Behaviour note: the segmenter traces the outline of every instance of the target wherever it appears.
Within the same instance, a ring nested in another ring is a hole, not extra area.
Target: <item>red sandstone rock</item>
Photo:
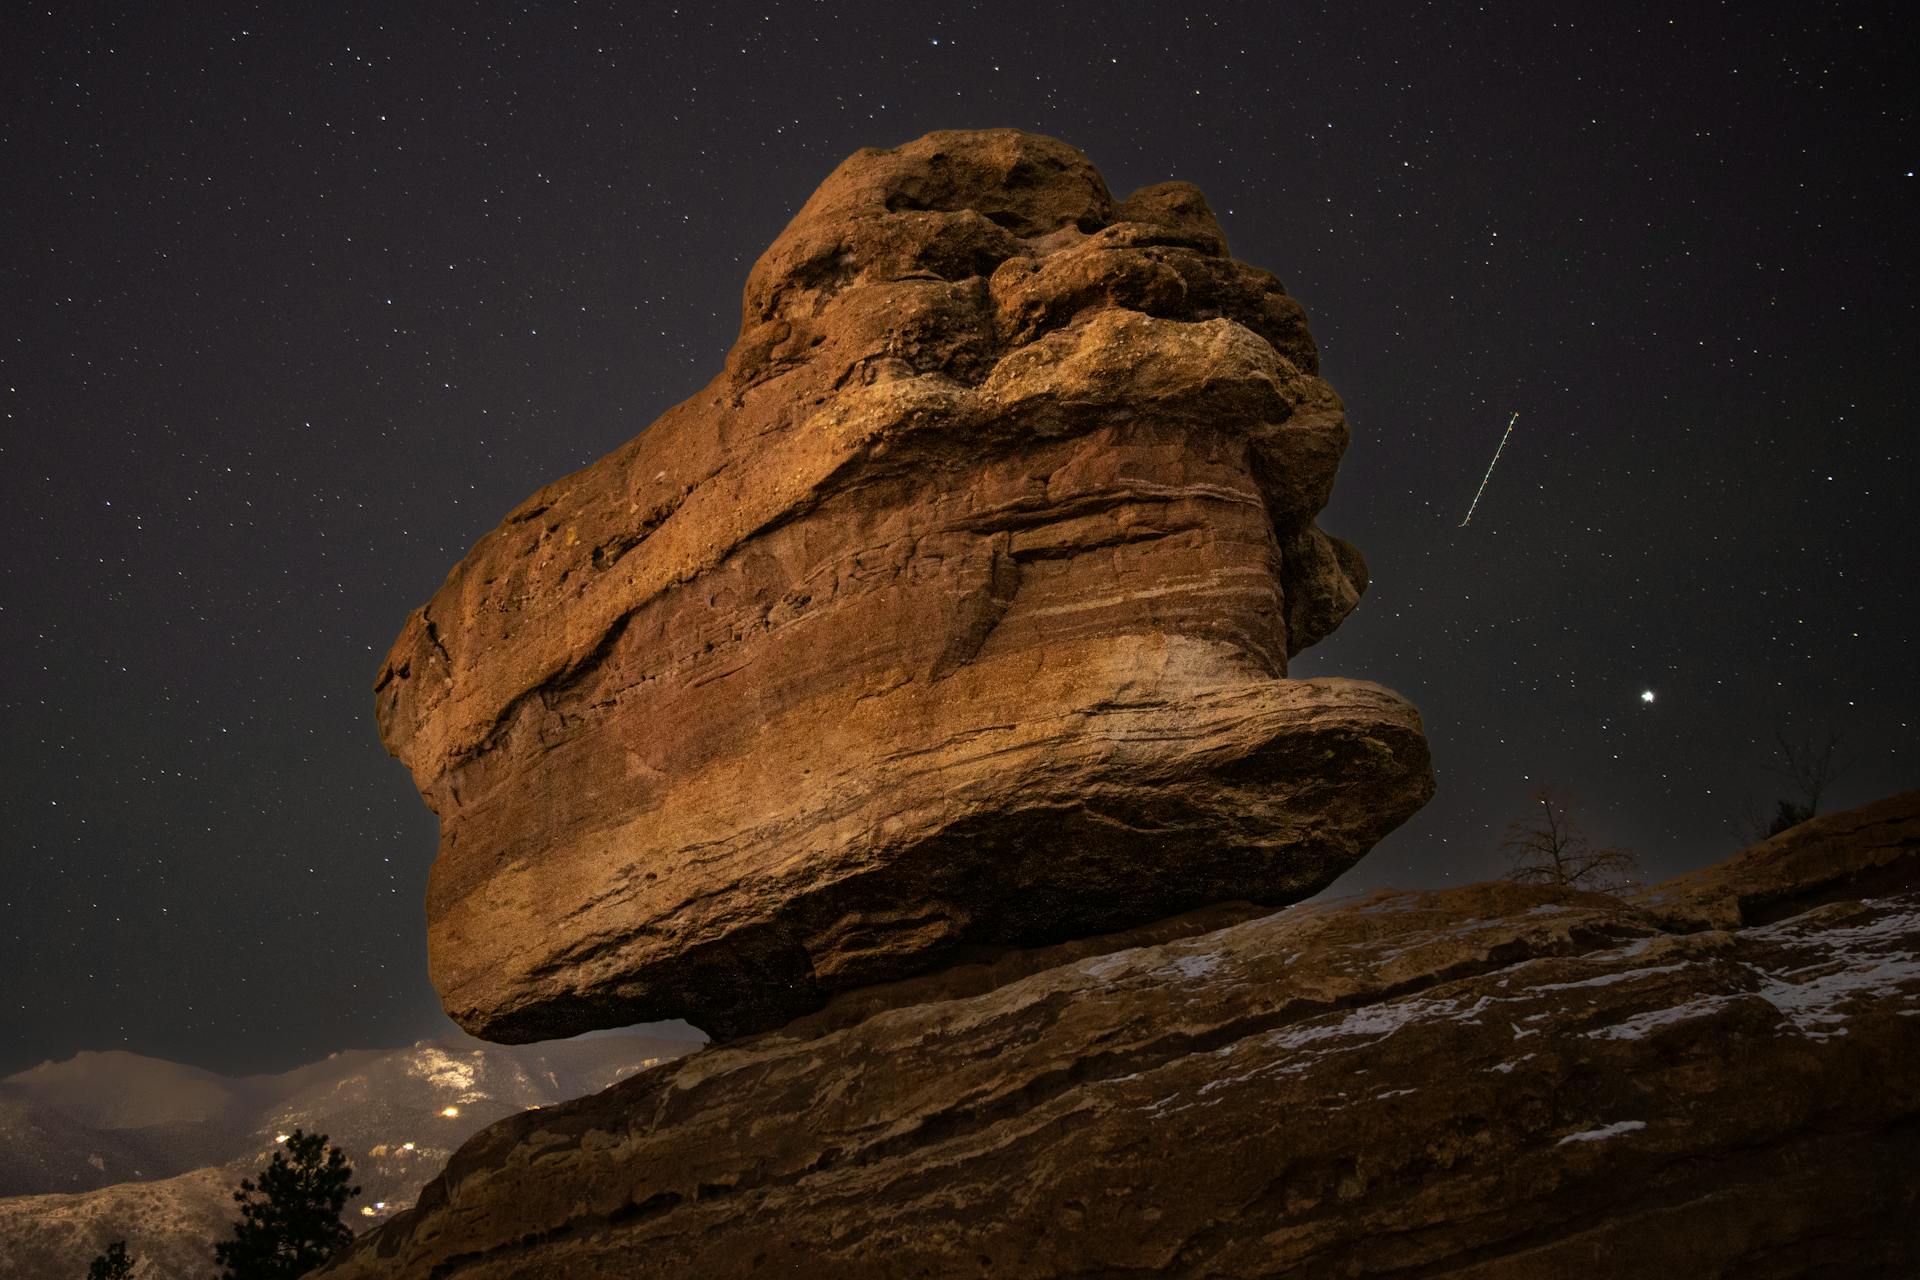
[[[1301,310],[1269,273],[1233,261],[1199,191],[1168,182],[1116,203],[1086,158],[1058,141],[1005,130],[935,134],[892,151],[861,151],[836,170],[750,272],[738,342],[717,379],[607,458],[534,494],[474,548],[404,629],[378,679],[380,730],[442,820],[442,844],[429,887],[430,968],[450,1015],[475,1034],[515,1041],[679,1016],[722,1038],[778,1025],[846,989],[919,971],[970,945],[1035,944],[1131,926],[1230,897],[1280,904],[1317,891],[1426,800],[1433,782],[1416,712],[1385,689],[1345,680],[1285,680],[1288,657],[1337,626],[1367,582],[1359,553],[1313,526],[1348,436],[1339,399],[1320,378]]]
[[[1506,883],[1296,907],[1178,941],[1082,943],[859,993],[781,1031],[705,1050],[573,1103],[501,1122],[468,1142],[409,1214],[369,1236],[327,1274],[340,1280],[496,1280],[536,1276],[1081,1277],[1085,1276],[1573,1278],[1911,1276],[1920,1250],[1920,791],[1814,821],[1709,873],[1660,886],[1661,911],[1601,895]],[[1730,877],[1768,901],[1767,919],[1705,930],[1673,913],[1685,900],[1716,900]]]

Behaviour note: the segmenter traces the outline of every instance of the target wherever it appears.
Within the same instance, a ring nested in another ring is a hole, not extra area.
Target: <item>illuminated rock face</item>
[[[1812,821],[1715,869],[1634,899],[1503,883],[1299,906],[1168,943],[1163,932],[1066,944],[857,993],[776,1032],[705,1050],[563,1106],[504,1120],[466,1143],[408,1213],[366,1238],[327,1274],[338,1280],[482,1280],[644,1274],[655,1279],[762,1276],[1040,1280],[1116,1276],[1536,1280],[1914,1275],[1920,1099],[1920,792]]]
[[[843,990],[921,970],[972,944],[1034,945],[1139,924],[1230,897],[1279,904],[1316,892],[1425,801],[1433,782],[1415,710],[1384,688],[1348,680],[1286,680],[1288,657],[1336,627],[1366,585],[1359,553],[1314,527],[1348,436],[1339,399],[1322,380],[1301,310],[1269,273],[1235,262],[1197,189],[1169,182],[1116,203],[1086,158],[1060,142],[1011,131],[935,134],[892,151],[861,151],[838,168],[751,271],[740,337],[716,380],[607,458],[536,493],[475,547],[404,629],[378,679],[380,731],[442,821],[429,895],[430,967],[449,1014],[475,1034],[516,1041],[681,1016],[721,1038],[778,1025]]]

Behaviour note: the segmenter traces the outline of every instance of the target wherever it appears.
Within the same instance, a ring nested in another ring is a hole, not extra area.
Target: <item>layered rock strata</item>
[[[929,1277],[1287,1276],[1553,1277],[1911,1275],[1920,1246],[1920,792],[1798,827],[1709,877],[1679,880],[1637,900],[1504,883],[1293,908],[1182,940],[1098,954],[1098,945],[908,983],[851,1016],[817,1018],[660,1067],[588,1099],[502,1122],[466,1144],[412,1212],[370,1236],[328,1274],[342,1280],[491,1280],[550,1275]]]
[[[1288,658],[1338,625],[1367,583],[1360,554],[1314,527],[1348,436],[1340,400],[1322,380],[1301,310],[1269,273],[1234,261],[1198,190],[1169,182],[1116,201],[1083,155],[1051,139],[1008,131],[938,134],[841,164],[750,272],[740,336],[716,380],[602,461],[538,491],[477,545],[406,625],[378,679],[380,731],[442,821],[428,904],[432,976],[453,1019],[489,1039],[524,1040],[681,1016],[721,1039],[779,1025],[840,991],[912,973],[981,945],[1036,945],[1136,925],[1230,897],[1281,904],[1316,892],[1424,802],[1433,784],[1414,708],[1378,686],[1338,679],[1286,680]]]

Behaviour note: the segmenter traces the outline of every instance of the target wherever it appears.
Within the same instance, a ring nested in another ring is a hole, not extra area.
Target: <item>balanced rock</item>
[[[342,1280],[488,1280],[553,1275],[1063,1278],[1088,1276],[1593,1278],[1665,1276],[1909,1276],[1920,1249],[1920,791],[1815,821],[1756,849],[1716,882],[1678,881],[1638,900],[1506,883],[1296,907],[1177,941],[1121,950],[1126,938],[1019,957],[1027,976],[968,965],[900,984],[893,1004],[838,1018],[838,1004],[779,1031],[699,1052],[578,1101],[502,1121],[461,1148],[411,1212],[374,1232],[328,1274]],[[1724,913],[1724,927],[1699,928],[1695,910]]]
[[[977,946],[1038,944],[1125,928],[1229,898],[1280,905],[1316,892],[1427,800],[1433,785],[1421,724],[1409,703],[1367,682],[1286,679],[1288,658],[1335,628],[1367,583],[1360,554],[1314,527],[1348,437],[1340,400],[1320,377],[1301,309],[1269,273],[1234,261],[1199,191],[1169,182],[1116,202],[1084,156],[1056,140],[1007,130],[934,134],[897,149],[860,151],[836,170],[750,271],[739,338],[715,381],[606,458],[537,492],[476,546],[406,624],[377,682],[380,731],[442,821],[428,904],[431,975],[456,1022],[493,1040],[523,1040],[682,1016],[721,1039],[778,1025],[843,990],[916,972]]]

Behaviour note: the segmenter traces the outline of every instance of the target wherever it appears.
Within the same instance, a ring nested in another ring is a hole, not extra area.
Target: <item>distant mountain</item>
[[[12,1280],[83,1280],[90,1262],[112,1240],[125,1239],[136,1262],[134,1274],[142,1280],[200,1280],[215,1275],[212,1242],[227,1236],[237,1215],[231,1196],[242,1173],[211,1167],[164,1180],[125,1183],[78,1195],[38,1195],[0,1199],[0,1275]]]
[[[0,1196],[92,1189],[131,1180],[162,1178],[235,1158],[259,1100],[246,1083],[192,1067],[121,1051],[83,1052],[62,1063],[48,1062],[0,1081]]]
[[[39,1101],[31,1092],[7,1083],[0,1083],[0,1197],[28,1194],[53,1188],[91,1189],[134,1176],[132,1171],[142,1167],[147,1157],[141,1146],[124,1134],[99,1130]]]
[[[212,1243],[225,1235],[236,1213],[230,1198],[240,1179],[264,1167],[278,1141],[295,1127],[324,1133],[347,1154],[363,1192],[348,1208],[355,1229],[369,1227],[407,1206],[464,1138],[504,1116],[581,1096],[698,1047],[697,1041],[633,1032],[523,1046],[501,1046],[461,1036],[396,1049],[343,1051],[279,1075],[235,1078],[125,1052],[88,1052],[0,1079],[0,1280],[85,1275],[88,1261],[112,1239],[125,1239],[140,1264],[136,1276],[174,1276],[212,1269]]]
[[[246,1084],[200,1068],[118,1050],[100,1052],[84,1051],[63,1062],[46,1062],[4,1080],[6,1085],[26,1091],[38,1100],[80,1122],[100,1129],[121,1130],[219,1120],[245,1099]]]

